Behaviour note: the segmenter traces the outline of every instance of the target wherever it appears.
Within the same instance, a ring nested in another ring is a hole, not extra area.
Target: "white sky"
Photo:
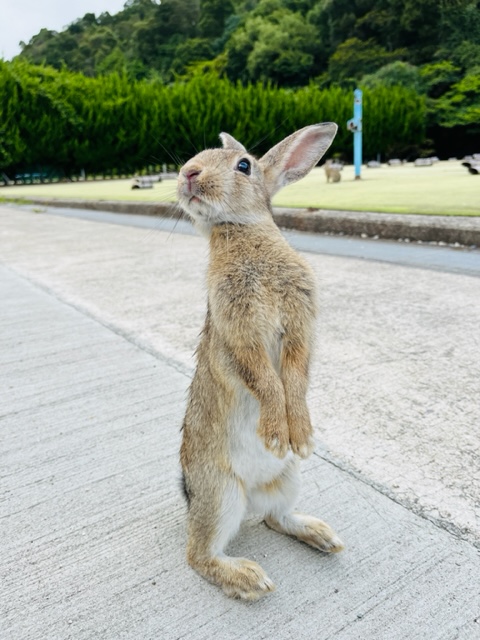
[[[0,58],[9,60],[21,51],[19,41],[27,42],[44,27],[51,30],[60,31],[69,24],[87,13],[93,13],[97,16],[103,12],[107,11],[112,15],[123,9],[126,0],[0,0]]]

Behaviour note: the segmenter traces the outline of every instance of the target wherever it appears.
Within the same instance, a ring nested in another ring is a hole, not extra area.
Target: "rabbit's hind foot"
[[[211,582],[221,587],[227,596],[244,600],[254,601],[275,590],[275,586],[261,567],[255,562],[242,558],[225,557],[215,557],[202,562],[190,561],[191,566],[204,577]]]
[[[344,546],[342,541],[330,526],[321,520],[317,518],[299,513],[293,512],[278,519],[268,515],[265,519],[266,524],[271,528],[281,533],[293,536],[305,543],[323,552],[330,553],[337,553],[343,550]]]

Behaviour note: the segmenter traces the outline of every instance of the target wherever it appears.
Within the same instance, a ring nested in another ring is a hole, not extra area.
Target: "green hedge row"
[[[0,61],[0,169],[8,174],[36,167],[46,167],[71,175],[76,173],[131,172],[153,164],[179,164],[200,149],[218,145],[218,132],[227,130],[255,153],[261,153],[297,128],[316,122],[335,121],[341,126],[332,151],[351,158],[352,136],[346,127],[346,121],[352,117],[353,97],[350,91],[339,88],[321,90],[312,85],[295,91],[262,84],[234,84],[213,74],[195,76],[190,80],[166,86],[158,82],[131,82],[125,76],[114,75],[92,78],[70,72],[29,65],[22,61],[7,63]],[[425,134],[425,100],[413,92],[402,87],[379,88],[364,91],[364,157],[401,155],[422,144]]]

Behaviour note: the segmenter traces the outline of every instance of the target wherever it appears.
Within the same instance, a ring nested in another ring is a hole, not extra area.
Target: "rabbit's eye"
[[[251,164],[249,160],[244,158],[239,161],[237,165],[237,170],[247,175],[250,175],[251,171]]]

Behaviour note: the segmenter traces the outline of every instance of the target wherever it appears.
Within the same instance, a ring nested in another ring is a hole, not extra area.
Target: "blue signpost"
[[[354,135],[354,154],[355,178],[358,181],[361,177],[362,151],[362,92],[359,88],[354,91],[354,98],[353,119],[348,120],[347,125],[348,129],[352,131]]]

